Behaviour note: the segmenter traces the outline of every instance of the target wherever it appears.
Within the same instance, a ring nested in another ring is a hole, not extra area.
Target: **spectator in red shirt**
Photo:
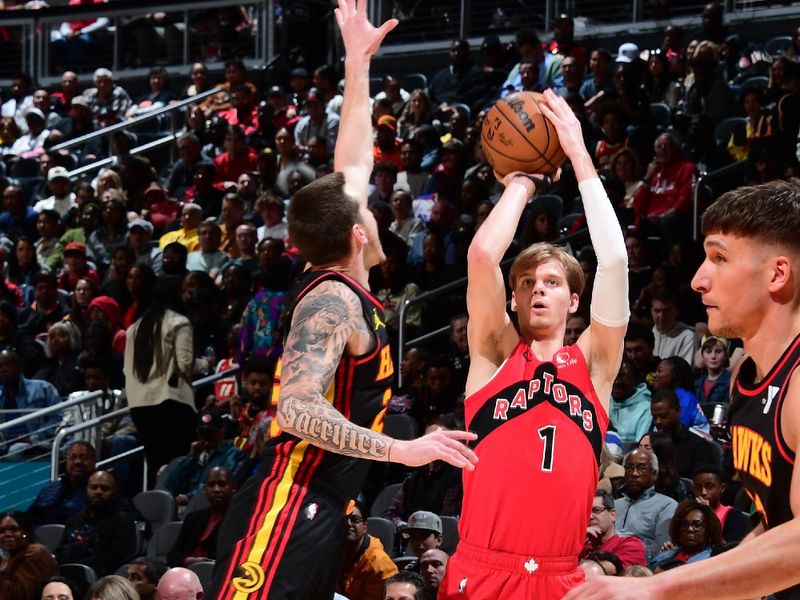
[[[223,183],[230,182],[233,186],[243,172],[258,171],[257,153],[244,143],[244,133],[240,126],[227,126],[223,146],[225,151],[214,159],[213,163],[216,171],[216,183]]]
[[[224,119],[232,126],[237,126],[241,127],[245,135],[250,135],[258,129],[258,110],[255,93],[251,87],[246,84],[239,84],[232,89],[232,95],[231,108],[220,112],[219,116]]]
[[[62,75],[61,90],[53,92],[50,96],[54,110],[63,116],[67,114],[72,102],[72,98],[81,94],[79,81],[76,73],[72,71],[65,71]]]
[[[655,142],[655,158],[649,165],[641,187],[635,193],[633,203],[637,227],[648,229],[655,229],[654,233],[661,234],[664,239],[672,243],[679,243],[687,235],[693,202],[693,191],[698,173],[697,166],[682,156],[679,142],[673,134],[667,132],[660,135]]]
[[[382,115],[377,122],[377,132],[376,139],[373,146],[373,157],[375,165],[381,162],[389,162],[395,165],[398,171],[403,170],[401,155],[402,140],[397,138],[397,121],[395,117],[390,115]]]
[[[634,565],[647,565],[644,543],[636,536],[622,536],[617,534],[615,530],[616,514],[613,496],[604,491],[598,489],[593,500],[593,504],[584,548],[579,556],[579,560],[590,559],[597,553],[603,552],[613,554],[619,558],[624,568]]]
[[[63,253],[65,267],[58,279],[58,287],[69,292],[73,291],[75,286],[80,278],[85,277],[89,279],[99,288],[100,284],[99,276],[96,271],[87,265],[87,255],[86,246],[82,243],[73,241],[67,244]]]

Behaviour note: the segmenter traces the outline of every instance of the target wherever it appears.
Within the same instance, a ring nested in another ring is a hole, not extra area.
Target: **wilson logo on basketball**
[[[524,101],[514,93],[507,98],[507,102],[510,107],[518,117],[520,121],[528,133],[534,129],[535,125],[529,114],[524,109],[525,105]]]

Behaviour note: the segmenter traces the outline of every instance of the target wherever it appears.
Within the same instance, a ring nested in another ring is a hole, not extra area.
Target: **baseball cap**
[[[285,96],[285,93],[282,87],[275,85],[270,88],[267,94],[267,97],[280,96]]]
[[[74,241],[67,244],[65,248],[63,253],[65,256],[69,253],[78,253],[86,257],[86,245],[80,242]]]
[[[128,230],[131,231],[137,227],[143,229],[152,235],[153,233],[153,225],[149,221],[140,218],[130,222],[128,226]]]
[[[81,106],[85,108],[89,108],[89,99],[82,95],[78,95],[73,97],[71,101],[71,106]]]
[[[39,109],[35,107],[31,107],[33,108],[28,109],[25,115],[26,118],[30,116],[36,116],[43,121],[45,120],[45,116],[43,112]]]
[[[382,115],[377,122],[377,128],[384,127],[389,128],[392,132],[397,133],[397,121],[395,117],[391,115]]]
[[[69,179],[69,173],[65,167],[60,166],[56,166],[49,169],[47,179],[49,183],[57,179]]]
[[[433,512],[420,510],[422,511],[417,511],[410,515],[407,524],[403,529],[405,531],[413,529],[429,530],[441,535],[442,533],[442,522],[440,517]]]
[[[434,175],[442,174],[453,178],[456,174],[455,168],[451,163],[442,162],[437,165],[434,170]]]
[[[631,42],[627,42],[620,45],[618,49],[616,61],[618,63],[631,63],[638,59],[639,55],[639,49],[637,45]]]
[[[295,67],[290,73],[290,78],[298,77],[302,77],[309,78],[309,73],[305,68],[301,67]]]
[[[213,429],[219,430],[225,428],[226,422],[223,412],[213,407],[205,409],[199,413],[198,428]]]

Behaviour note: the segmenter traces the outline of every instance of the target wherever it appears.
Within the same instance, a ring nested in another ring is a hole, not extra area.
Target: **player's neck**
[[[369,271],[363,266],[363,261],[350,259],[345,262],[330,263],[323,265],[314,265],[314,270],[329,270],[344,274],[355,280],[366,289],[369,289]]]
[[[536,356],[541,360],[548,361],[563,346],[564,330],[557,332],[539,332],[539,331],[523,333],[522,338],[531,348]]]
[[[791,317],[784,313],[765,317],[751,336],[743,337],[744,352],[753,359],[756,367],[756,376],[759,380],[765,376],[775,364],[791,342],[800,332],[800,315],[791,314]]]

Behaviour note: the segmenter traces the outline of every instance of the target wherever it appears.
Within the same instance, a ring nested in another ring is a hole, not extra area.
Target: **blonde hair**
[[[564,269],[570,292],[581,295],[585,286],[585,276],[577,260],[561,247],[545,242],[533,244],[521,252],[514,261],[509,272],[509,284],[512,290],[516,289],[516,284],[519,277],[523,272],[549,260],[557,260]]]
[[[114,575],[110,575],[97,580],[90,588],[87,593],[86,598],[90,600],[137,600],[139,596],[132,584],[126,579],[120,576]]]
[[[653,576],[653,572],[647,567],[642,565],[633,565],[623,570],[621,574],[622,577],[648,577]]]

